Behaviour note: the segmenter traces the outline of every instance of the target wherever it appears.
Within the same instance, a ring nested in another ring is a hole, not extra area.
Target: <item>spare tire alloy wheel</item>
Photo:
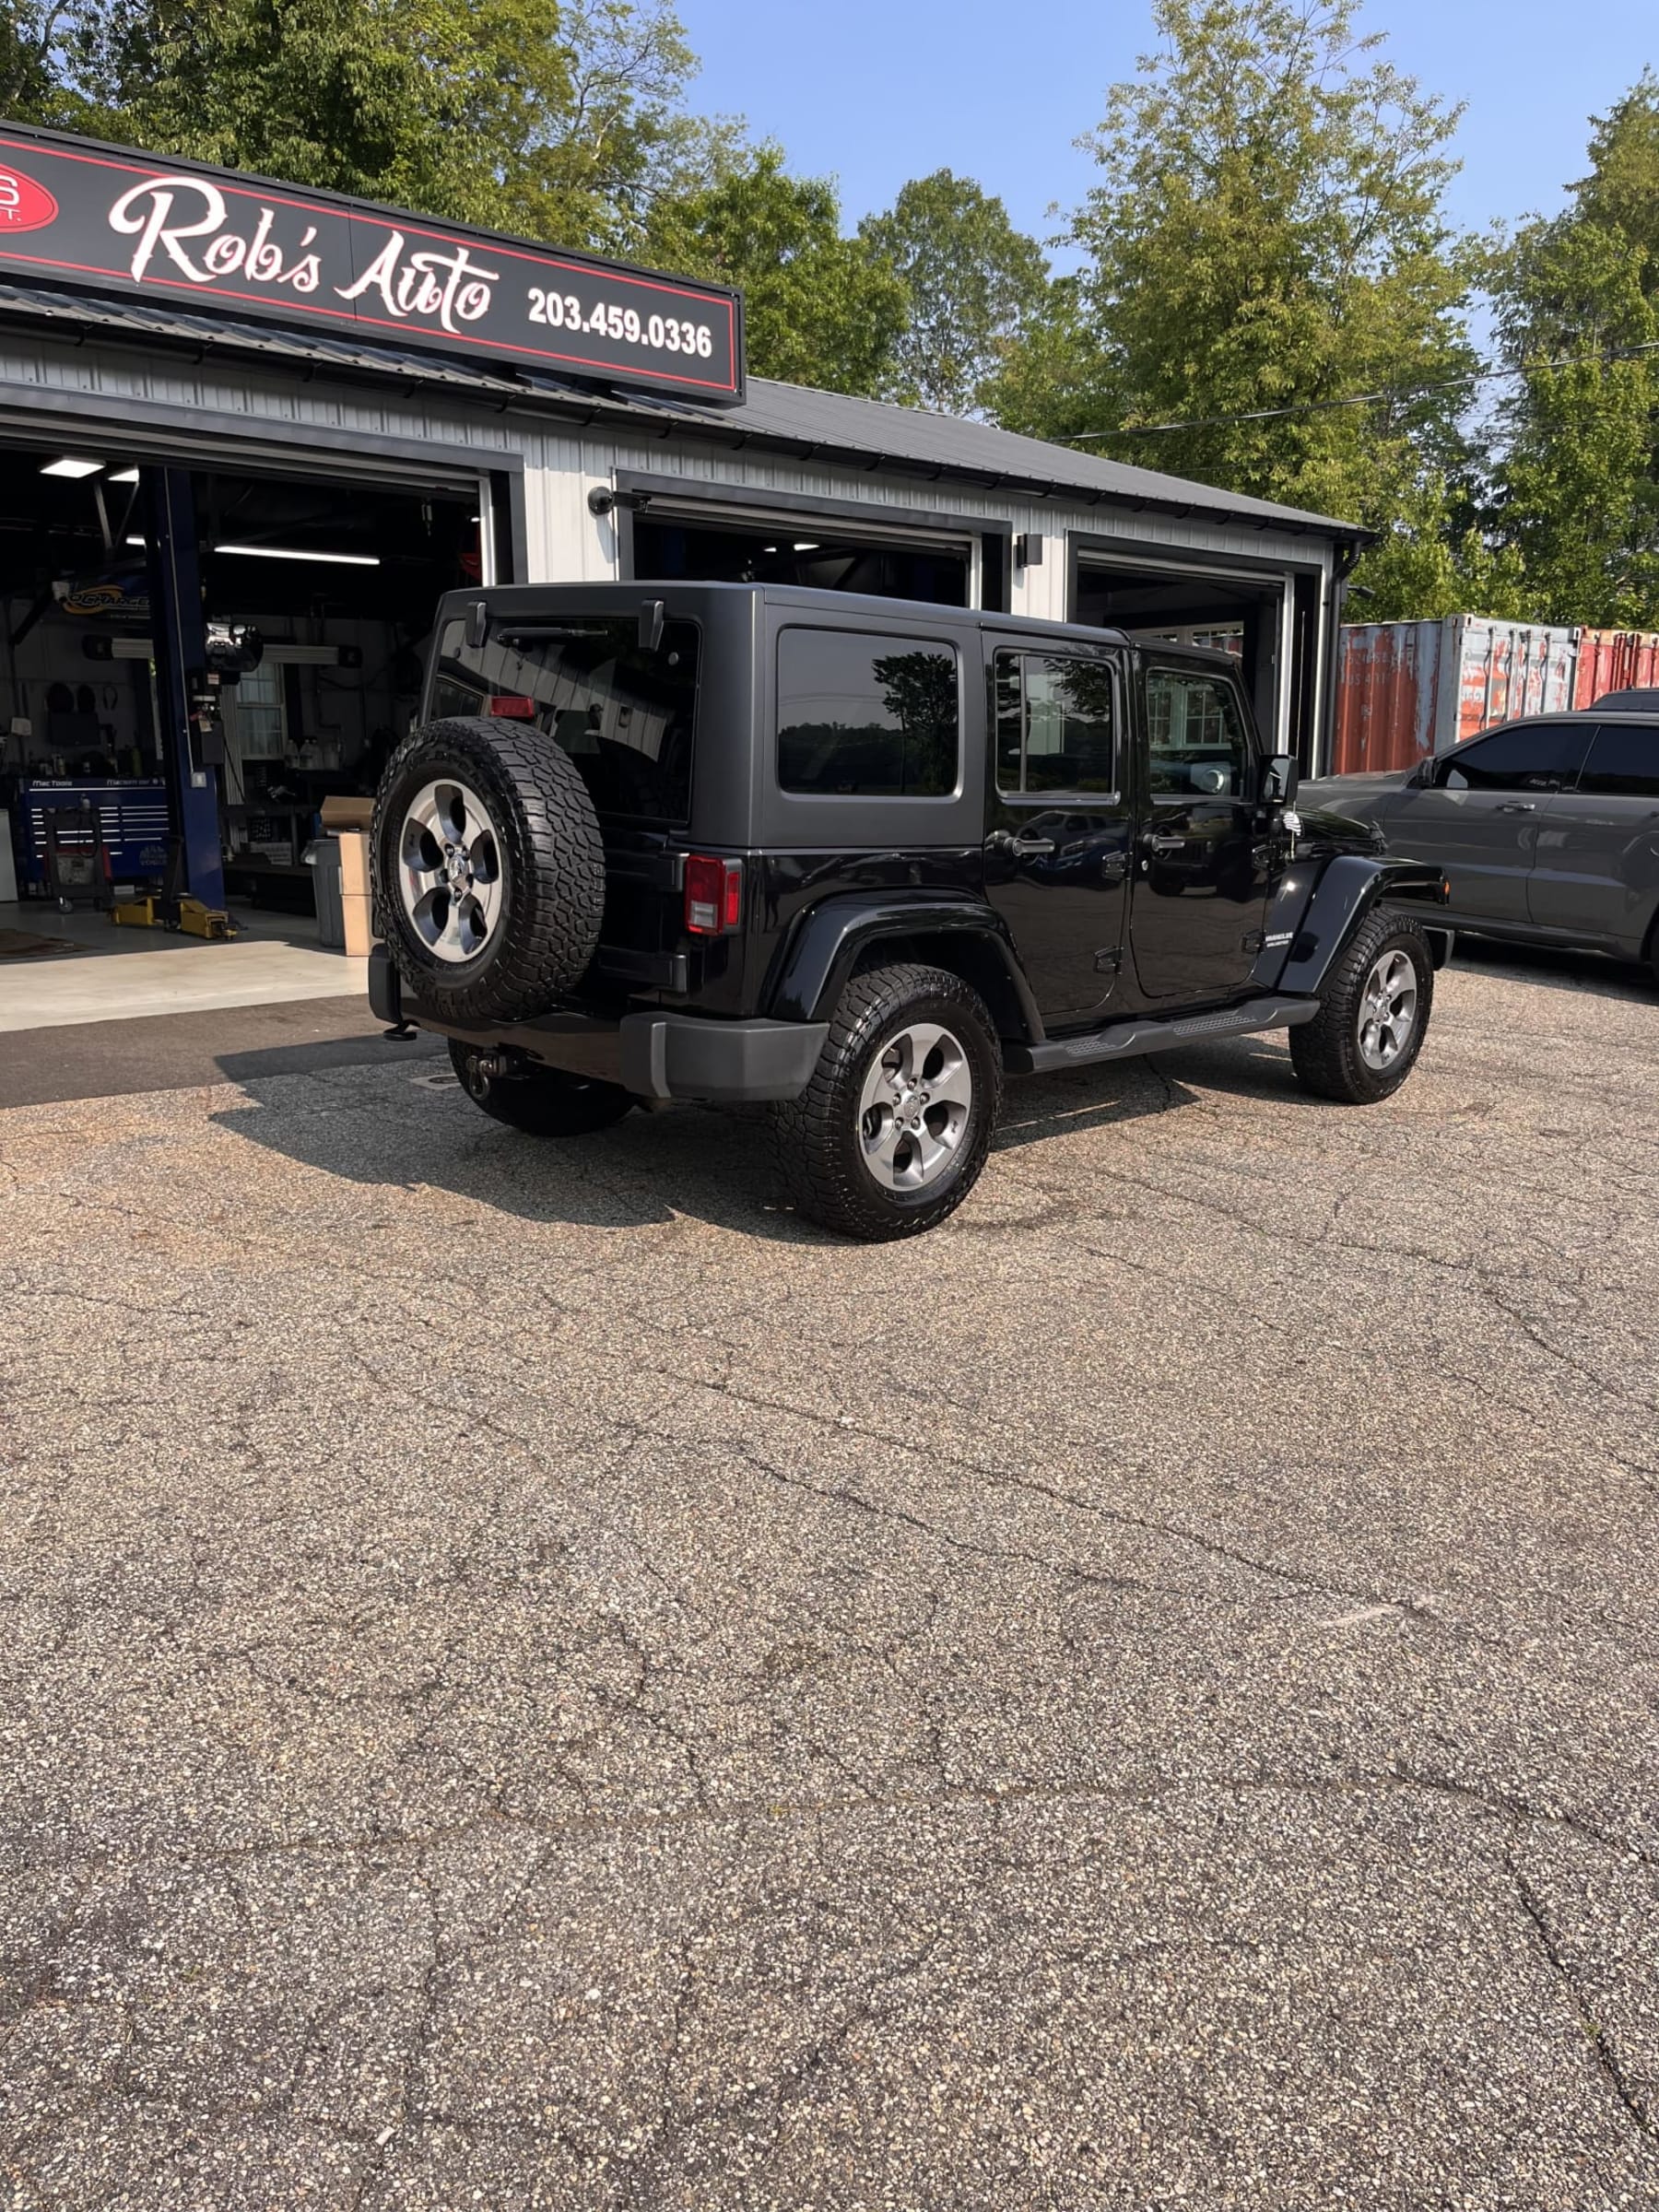
[[[371,842],[376,921],[416,1011],[461,1027],[511,1024],[543,1013],[580,982],[596,949],[605,900],[605,854],[597,815],[578,767],[559,746],[537,727],[496,717],[444,718],[415,729],[389,763],[376,803]]]
[[[434,781],[423,785],[406,806],[399,842],[399,889],[411,926],[437,959],[455,964],[470,959],[485,948],[502,914],[502,866],[500,837],[487,807],[472,790],[460,782]]]

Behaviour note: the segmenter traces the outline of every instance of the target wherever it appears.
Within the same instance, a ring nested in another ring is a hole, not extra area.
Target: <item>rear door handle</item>
[[[1535,802],[1509,802],[1499,805],[1497,811],[1508,814],[1531,814],[1536,811]]]
[[[1017,837],[1012,840],[1011,849],[1017,855],[1032,856],[1051,853],[1055,850],[1054,841],[1051,839],[1028,837]]]

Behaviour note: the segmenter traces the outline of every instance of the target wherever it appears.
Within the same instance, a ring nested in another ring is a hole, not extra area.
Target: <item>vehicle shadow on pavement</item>
[[[378,1069],[379,1083],[362,1090],[261,1080],[249,1087],[248,1101],[213,1114],[215,1126],[304,1168],[371,1188],[439,1191],[526,1222],[606,1230],[663,1226],[685,1215],[736,1233],[800,1243],[838,1241],[790,1212],[771,1158],[767,1131],[735,1115],[687,1107],[658,1114],[635,1113],[607,1131],[563,1140],[542,1139],[497,1124],[477,1113],[447,1074],[388,1084]]]
[[[1178,1051],[1138,1058],[1112,1068],[1084,1066],[1074,1072],[1011,1082],[1006,1090],[1004,1117],[993,1152],[1152,1114],[1202,1108],[1206,1092],[1295,1102],[1303,1099],[1280,1033],[1266,1033],[1209,1043],[1185,1044]]]
[[[476,1112],[446,1073],[413,1070],[400,1082],[379,1067],[320,1071],[317,1077],[255,1077],[246,1101],[212,1115],[215,1126],[307,1169],[368,1187],[438,1190],[524,1221],[606,1230],[662,1226],[686,1216],[735,1233],[792,1243],[838,1245],[843,1241],[796,1216],[788,1206],[759,1116],[686,1107],[657,1114],[636,1113],[606,1132],[561,1141],[542,1140],[491,1123]],[[1202,1107],[1204,1096],[1182,1077],[1194,1077],[1205,1089],[1272,1098],[1298,1095],[1282,1041],[1241,1038],[1108,1068],[1087,1068],[1009,1083],[993,1154],[1146,1117]]]
[[[1450,972],[1464,969],[1527,984],[1633,1002],[1654,1003],[1659,997],[1652,973],[1640,965],[1579,950],[1479,939],[1459,934]]]

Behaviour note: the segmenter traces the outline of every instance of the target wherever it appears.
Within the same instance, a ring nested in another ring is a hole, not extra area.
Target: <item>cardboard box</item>
[[[341,858],[341,885],[344,897],[367,896],[370,890],[369,839],[366,833],[360,830],[342,830],[337,833]]]
[[[367,892],[356,893],[345,891],[341,900],[344,924],[345,950],[348,957],[367,958],[373,942],[372,916],[371,901]]]
[[[371,825],[374,802],[373,797],[331,796],[324,800],[320,810],[322,828],[328,835],[347,830],[368,832]]]

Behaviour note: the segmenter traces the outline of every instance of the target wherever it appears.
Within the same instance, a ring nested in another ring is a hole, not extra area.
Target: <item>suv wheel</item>
[[[501,1079],[486,1073],[479,1050],[451,1040],[451,1061],[462,1087],[474,1103],[493,1119],[525,1133],[543,1137],[561,1137],[588,1134],[609,1126],[627,1115],[635,1101],[629,1093],[617,1086],[546,1068]]]
[[[1432,1005],[1433,970],[1426,940],[1418,924],[1396,914],[1379,911],[1364,923],[1327,981],[1318,1017],[1288,1032],[1293,1068],[1304,1088],[1316,1095],[1348,1103],[1374,1103],[1389,1096],[1406,1079],[1421,1048]]]
[[[510,1022],[540,1012],[581,978],[597,944],[605,894],[604,853],[597,817],[577,768],[559,746],[524,724],[480,717],[440,720],[415,730],[389,763],[376,803],[371,839],[376,916],[397,970],[415,999],[458,1026]]]
[[[947,971],[905,963],[856,974],[842,995],[812,1080],[799,1099],[775,1107],[771,1117],[777,1164],[799,1213],[827,1227],[869,1241],[919,1234],[946,1218],[965,1199],[982,1169],[1001,1104],[1002,1056],[989,1013],[972,987]]]

